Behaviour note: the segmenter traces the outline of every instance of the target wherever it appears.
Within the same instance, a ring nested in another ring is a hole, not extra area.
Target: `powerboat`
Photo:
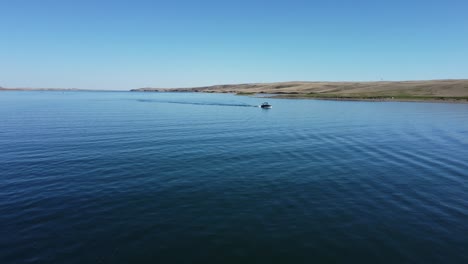
[[[266,109],[271,109],[272,108],[272,104],[271,106],[268,102],[263,102],[265,103],[262,103],[260,107]]]

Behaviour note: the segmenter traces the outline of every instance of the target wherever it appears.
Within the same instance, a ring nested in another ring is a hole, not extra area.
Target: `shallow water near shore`
[[[269,99],[220,94],[109,92],[1,92],[0,97],[0,263],[330,263],[339,262],[378,263],[468,263],[468,104],[385,102],[346,102],[311,100]],[[267,99],[274,108],[266,110],[256,107]]]

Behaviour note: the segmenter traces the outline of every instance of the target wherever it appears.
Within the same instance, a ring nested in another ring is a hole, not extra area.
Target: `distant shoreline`
[[[0,92],[5,91],[61,91],[65,92],[72,91],[82,91],[95,92],[110,91],[108,92],[123,91],[121,90],[95,90],[89,89],[69,88],[8,88],[0,87]]]
[[[146,88],[132,89],[131,92],[193,92],[216,93],[229,93],[248,96],[266,94],[272,98],[297,99],[310,99],[323,100],[346,101],[393,102],[399,101],[404,102],[432,102],[455,103],[468,103],[468,80],[464,79],[458,80],[433,80],[411,81],[391,81],[369,82],[291,82],[269,83],[234,84],[226,85],[219,85],[189,88]]]
[[[468,103],[468,98],[433,98],[429,97],[425,98],[384,98],[364,98],[338,97],[309,97],[278,95],[273,95],[271,96],[261,97],[264,98],[287,99],[294,99],[313,100],[336,101],[350,101],[373,102],[416,102],[425,103],[423,102],[430,103],[460,103],[464,104]]]
[[[460,79],[458,80],[438,80],[404,81],[356,82],[293,82],[237,84],[219,85],[189,88],[153,88],[149,87],[129,90],[132,92],[184,92],[207,93],[225,93],[236,94],[242,96],[256,96],[266,98],[291,99],[307,99],[341,101],[395,102],[424,102],[447,103],[468,103],[468,79]],[[69,91],[108,92],[126,92],[128,91],[110,90],[94,90],[74,88],[8,88],[0,87],[0,91],[60,91],[65,92]]]

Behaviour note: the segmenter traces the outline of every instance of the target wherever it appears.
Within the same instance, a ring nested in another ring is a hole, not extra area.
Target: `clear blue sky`
[[[238,0],[234,1],[170,1],[130,0],[126,1],[54,0],[0,0],[0,87],[71,87],[95,89],[128,89],[140,87],[182,87],[229,83],[264,82],[300,80],[308,81],[375,80],[396,80],[468,78],[468,1],[464,0],[407,0],[299,1],[295,0],[281,1]]]

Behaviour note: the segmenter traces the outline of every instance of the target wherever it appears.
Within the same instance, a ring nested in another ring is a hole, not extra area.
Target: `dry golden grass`
[[[144,88],[131,90],[134,91],[155,91],[166,92],[170,91],[179,92],[212,92],[231,93],[246,94],[259,93],[276,94],[285,97],[316,98],[347,98],[376,99],[380,98],[421,99],[468,99],[468,80],[426,80],[424,81],[392,81],[370,82],[292,82],[270,83],[259,83],[209,86],[205,87],[172,89]]]

